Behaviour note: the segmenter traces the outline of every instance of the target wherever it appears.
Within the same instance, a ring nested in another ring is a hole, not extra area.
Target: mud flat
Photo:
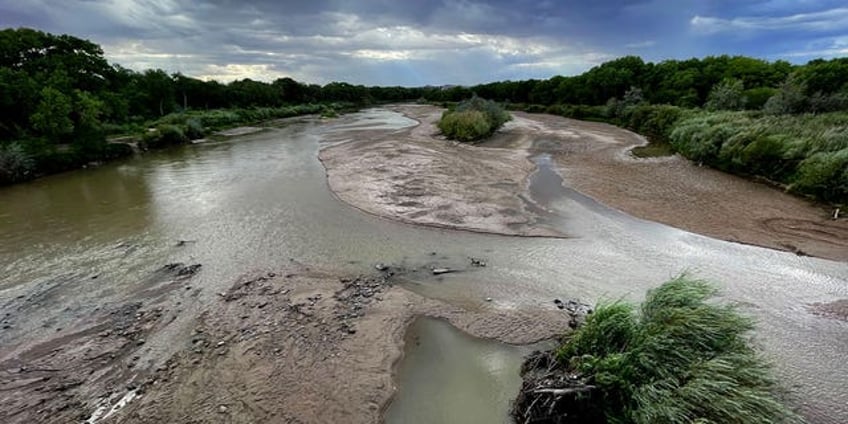
[[[378,422],[395,389],[393,381],[394,366],[402,354],[405,330],[417,315],[441,318],[470,334],[511,343],[528,343],[555,337],[567,323],[568,317],[557,310],[535,311],[483,309],[465,310],[423,298],[394,284],[386,273],[363,276],[344,277],[294,264],[287,269],[245,278],[217,296],[219,301],[200,311],[182,311],[164,289],[151,297],[101,313],[34,345],[20,345],[0,356],[2,403],[0,418],[7,423],[46,422],[123,422],[140,423],[237,422],[336,422],[365,423]],[[163,336],[179,346],[175,355],[148,362],[142,353],[146,340]],[[177,272],[165,276],[165,287],[174,290],[190,285],[191,275]],[[169,326],[179,314],[187,314],[192,328],[169,335]]]

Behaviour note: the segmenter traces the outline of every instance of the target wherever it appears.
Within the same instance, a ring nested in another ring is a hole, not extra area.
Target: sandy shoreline
[[[541,151],[551,154],[566,185],[602,203],[637,217],[720,239],[848,262],[848,219],[832,220],[829,210],[771,187],[693,164],[678,156],[644,159],[635,158],[628,150],[646,142],[641,136],[610,125],[579,121],[548,115],[519,113],[491,140],[475,147],[447,141],[438,136],[435,126],[442,110],[432,106],[402,105],[392,109],[420,122],[417,126],[393,132],[349,133],[336,134],[337,139],[350,141],[322,149],[319,156],[326,169],[330,188],[342,201],[371,214],[408,223],[508,235],[568,237],[559,230],[546,224],[544,217],[526,195],[528,178],[535,168],[527,158]]]

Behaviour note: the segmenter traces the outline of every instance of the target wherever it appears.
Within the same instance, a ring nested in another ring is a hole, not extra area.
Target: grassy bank
[[[713,299],[715,291],[709,284],[680,276],[650,291],[640,307],[624,302],[602,303],[561,346],[545,357],[531,357],[524,370],[525,384],[515,406],[514,415],[518,422],[556,423],[568,417],[569,422],[610,423],[770,423],[791,422],[797,419],[779,400],[777,383],[769,366],[750,345],[748,334],[753,328],[753,322],[731,306],[716,303]]]
[[[80,168],[92,164],[97,164],[132,155],[134,150],[127,143],[106,141],[117,138],[138,142],[138,146],[144,150],[184,144],[224,129],[295,116],[314,114],[325,116],[335,116],[339,113],[357,109],[356,105],[348,102],[315,103],[278,107],[221,109],[215,110],[193,110],[172,113],[155,120],[117,125],[106,125],[70,136],[67,143],[58,144],[39,138],[0,143],[0,185],[25,181],[46,175]]]
[[[791,192],[838,205],[848,205],[848,112],[836,112],[816,114],[771,115],[761,111],[711,111],[700,109],[688,109],[666,105],[625,105],[614,103],[604,106],[556,105],[545,107],[537,105],[511,105],[512,109],[522,110],[533,113],[547,113],[577,119],[610,123],[626,128],[645,136],[653,145],[646,149],[648,154],[675,152],[701,164],[739,175],[763,178],[783,186]]]

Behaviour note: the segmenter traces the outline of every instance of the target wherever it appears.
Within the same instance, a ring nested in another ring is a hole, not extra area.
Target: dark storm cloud
[[[340,80],[368,84],[418,84],[469,83],[576,73],[618,55],[637,54],[652,60],[726,53],[801,59],[814,54],[838,55],[847,48],[848,11],[835,1],[754,0],[750,2],[657,0],[471,1],[422,0],[418,1],[344,1],[334,0],[252,1],[210,0],[190,2],[171,0],[0,0],[0,25],[33,27],[56,33],[70,33],[100,43],[111,60],[135,69],[155,67],[191,75],[226,80],[249,77],[268,80],[283,76],[319,83]]]

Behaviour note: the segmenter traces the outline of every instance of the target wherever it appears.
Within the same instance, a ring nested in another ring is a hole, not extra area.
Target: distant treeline
[[[843,99],[848,93],[848,58],[812,61],[805,65],[793,65],[785,61],[767,61],[748,57],[724,55],[699,59],[669,60],[658,63],[644,62],[640,57],[628,56],[607,62],[577,76],[557,76],[543,80],[503,81],[467,87],[457,86],[442,90],[428,91],[425,95],[430,101],[460,101],[476,94],[481,97],[501,102],[544,105],[562,104],[600,106],[615,98],[621,99],[630,88],[638,88],[648,103],[673,105],[688,108],[706,106],[712,88],[723,81],[740,82],[744,101],[739,107],[752,110],[760,109],[788,82],[800,88],[809,101],[796,105],[799,109],[791,112],[832,110],[847,106]],[[825,98],[832,96],[840,97],[840,101],[828,102]]]

